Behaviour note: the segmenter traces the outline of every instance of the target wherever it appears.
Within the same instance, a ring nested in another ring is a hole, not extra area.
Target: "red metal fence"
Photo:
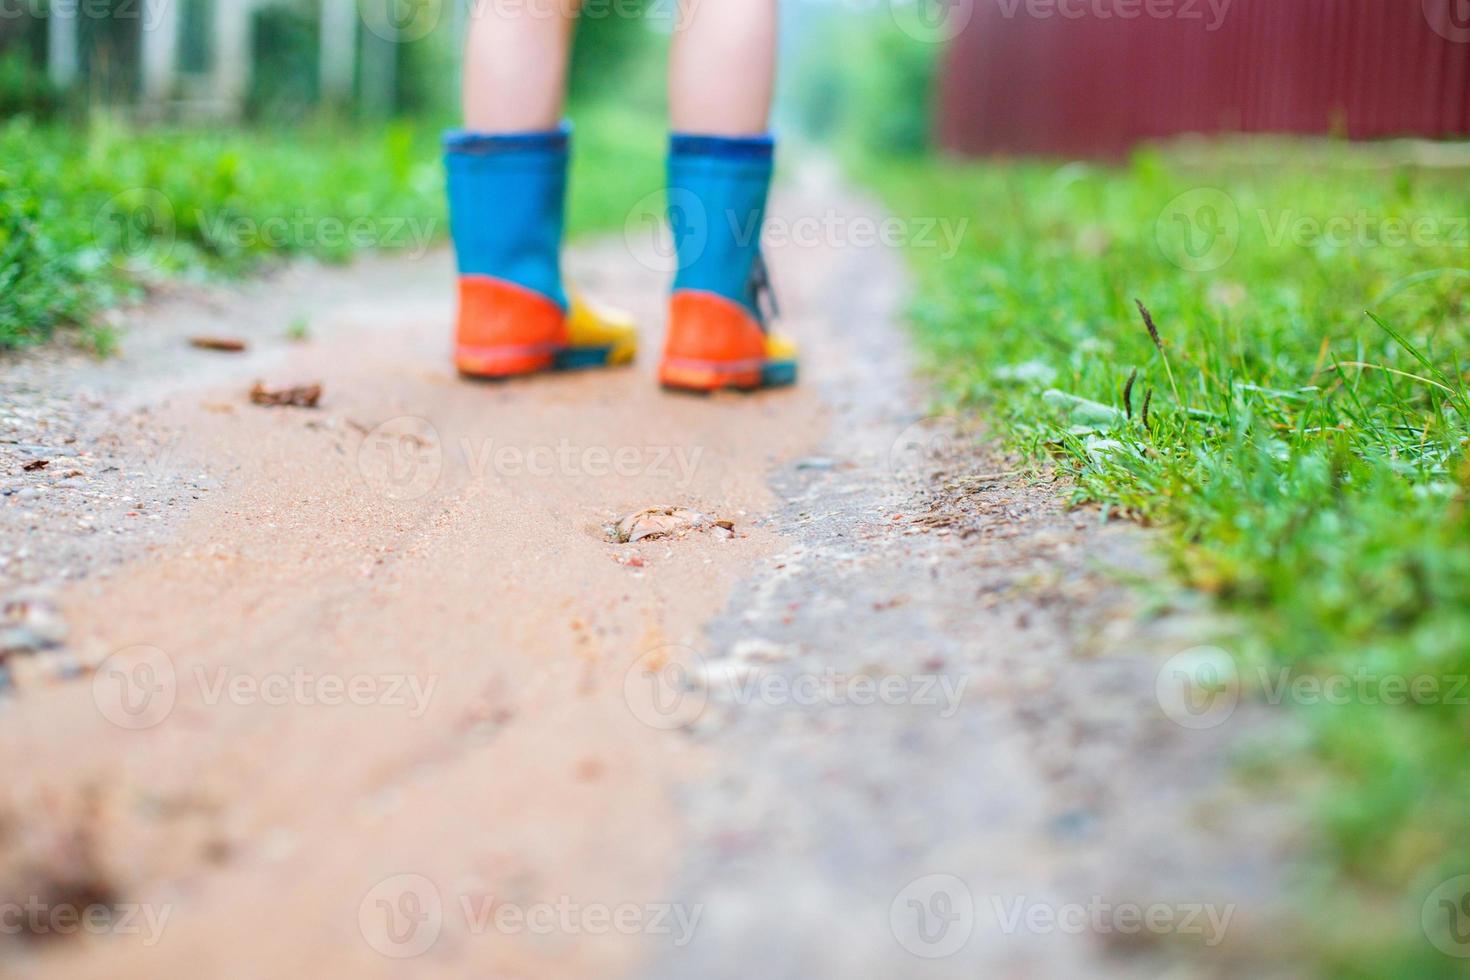
[[[1341,133],[1357,139],[1405,135],[1436,137],[1470,134],[1470,0],[969,0],[967,25],[950,44],[941,80],[939,134],[941,145],[959,153],[1115,156],[1139,141],[1187,132]]]

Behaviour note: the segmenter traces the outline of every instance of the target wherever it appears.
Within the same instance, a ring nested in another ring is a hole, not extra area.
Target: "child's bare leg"
[[[632,323],[584,308],[579,316],[562,278],[560,263],[571,134],[562,121],[570,41],[581,0],[476,0],[469,28],[464,76],[464,128],[444,136],[451,226],[459,272],[459,308],[455,337],[455,361],[461,373],[481,377],[503,377],[551,369],[627,363],[636,352],[637,334]]]
[[[766,133],[775,74],[777,26],[777,0],[683,0],[680,22],[673,41],[669,75],[669,97],[672,127],[676,132],[731,136],[744,136]]]
[[[668,177],[669,218],[678,259],[660,379],[665,386],[703,391],[728,387],[750,388],[793,383],[797,372],[795,347],[769,329],[775,307],[760,250],[767,196],[773,170],[774,140],[767,129],[774,82],[778,0],[684,0],[681,22],[674,38],[670,71],[671,138]]]
[[[463,108],[467,130],[484,133],[548,130],[560,125],[565,99],[570,43],[581,0],[476,0],[471,9],[463,77]]]

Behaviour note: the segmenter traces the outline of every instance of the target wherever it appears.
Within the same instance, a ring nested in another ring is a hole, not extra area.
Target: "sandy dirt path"
[[[62,650],[11,661],[15,688],[0,708],[0,751],[7,761],[0,804],[0,900],[52,907],[98,902],[129,911],[137,922],[61,936],[54,925],[0,938],[0,963],[16,975],[568,977],[1150,975],[1203,946],[1194,936],[1140,944],[1106,929],[1063,934],[995,922],[1014,901],[1057,908],[1097,895],[1234,908],[1235,926],[1187,976],[1235,972],[1273,897],[1280,835],[1246,819],[1201,826],[1200,812],[1230,805],[1223,732],[1191,732],[1163,718],[1154,694],[1157,657],[1185,644],[1187,617],[1145,617],[1099,566],[1145,567],[1134,535],[1067,512],[1052,488],[1013,475],[966,483],[977,472],[1004,467],[946,420],[926,425],[895,322],[904,287],[898,255],[878,249],[777,247],[772,264],[807,357],[802,387],[750,397],[687,398],[653,385],[662,279],[619,242],[578,250],[570,262],[586,289],[637,312],[648,331],[635,369],[495,385],[464,383],[448,369],[449,258],[294,272],[221,298],[179,297],[142,310],[119,361],[99,367],[41,356],[14,367],[13,428],[54,418],[28,439],[69,447],[81,476],[27,477],[41,492],[6,494],[7,588],[65,570],[55,601],[69,630]],[[734,521],[735,532],[615,545],[603,527],[622,513],[666,502]],[[249,406],[242,395],[254,378],[325,383],[318,410]],[[796,185],[780,203],[784,214],[874,213],[824,184]],[[187,350],[180,338],[195,332],[245,334],[256,342],[243,358]],[[852,678],[894,679],[897,700],[855,705]],[[283,341],[284,324],[306,314],[313,341]]]

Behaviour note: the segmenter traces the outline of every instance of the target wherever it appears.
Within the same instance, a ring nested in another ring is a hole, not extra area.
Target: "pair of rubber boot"
[[[636,325],[625,315],[596,306],[563,284],[560,261],[570,144],[569,126],[550,131],[506,134],[449,133],[444,140],[451,224],[459,271],[459,305],[454,354],[459,372],[472,377],[503,378],[549,370],[622,364],[632,360],[639,346]],[[703,391],[727,388],[749,389],[795,382],[795,347],[768,330],[767,302],[769,287],[759,246],[773,164],[774,146],[771,137],[734,138],[675,134],[671,140],[668,167],[669,218],[677,262],[666,342],[657,377],[667,387]]]

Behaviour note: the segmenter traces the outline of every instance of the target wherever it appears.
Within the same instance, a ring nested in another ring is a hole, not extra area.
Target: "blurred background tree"
[[[791,4],[787,11],[785,65],[780,91],[779,118],[783,126],[806,139],[838,150],[902,156],[919,154],[931,146],[933,94],[941,45],[920,42],[902,31],[882,6],[863,13],[822,4]]]

